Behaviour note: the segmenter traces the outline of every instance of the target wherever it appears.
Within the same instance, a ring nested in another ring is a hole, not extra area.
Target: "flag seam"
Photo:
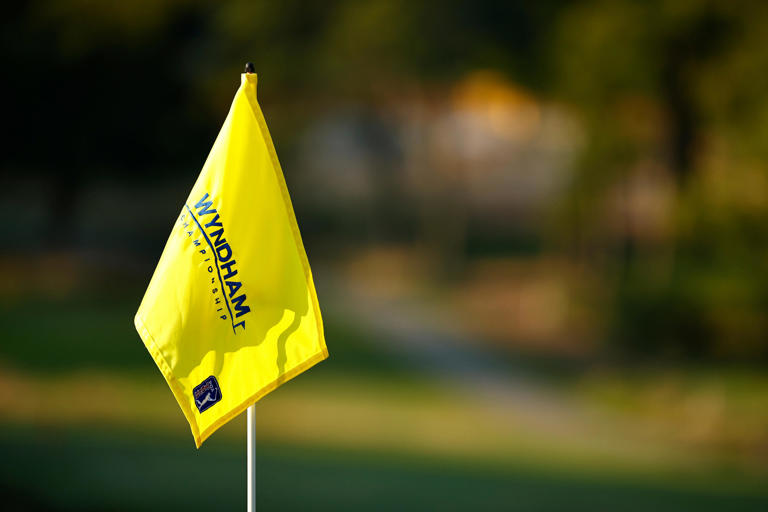
[[[281,193],[289,222],[297,249],[298,255],[303,267],[306,282],[310,290],[321,346],[327,357],[327,351],[321,314],[319,308],[319,303],[304,245],[303,244],[283,173],[264,117],[257,100],[255,83],[246,81],[243,85],[246,96],[258,125],[272,162],[275,174]]]

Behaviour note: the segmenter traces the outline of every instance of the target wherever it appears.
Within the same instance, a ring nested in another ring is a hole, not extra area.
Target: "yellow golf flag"
[[[191,427],[197,448],[218,428],[283,383],[327,357],[320,312],[310,270],[280,165],[256,96],[257,74],[244,74],[227,117],[198,178],[175,223],[134,321],[143,341],[169,385]]]

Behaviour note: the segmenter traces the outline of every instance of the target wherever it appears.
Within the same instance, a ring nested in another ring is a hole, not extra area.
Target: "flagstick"
[[[256,486],[255,459],[256,453],[256,436],[255,413],[255,405],[252,405],[247,408],[247,512],[255,512],[256,508],[255,494]],[[245,66],[245,73],[249,74],[254,73],[255,69],[253,63],[248,62]]]
[[[247,408],[247,512],[255,512],[256,508],[255,494],[256,480],[255,467],[256,445],[255,407],[255,405],[252,405]]]

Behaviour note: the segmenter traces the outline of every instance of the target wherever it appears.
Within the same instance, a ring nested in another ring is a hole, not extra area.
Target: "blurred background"
[[[768,35],[768,5],[754,1],[451,1],[204,2],[200,0],[64,1],[11,2],[0,21],[5,86],[0,238],[0,486],[4,510],[239,510],[245,506],[245,421],[239,417],[196,450],[187,423],[131,323],[177,214],[226,115],[246,60],[256,63],[259,97],[282,163],[318,289],[331,358],[258,403],[258,502],[261,509],[702,510],[768,510]]]

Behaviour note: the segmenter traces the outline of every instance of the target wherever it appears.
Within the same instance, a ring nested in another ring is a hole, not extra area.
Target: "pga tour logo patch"
[[[202,413],[216,403],[221,400],[222,396],[218,382],[214,376],[210,376],[192,390],[196,405],[200,413]]]

